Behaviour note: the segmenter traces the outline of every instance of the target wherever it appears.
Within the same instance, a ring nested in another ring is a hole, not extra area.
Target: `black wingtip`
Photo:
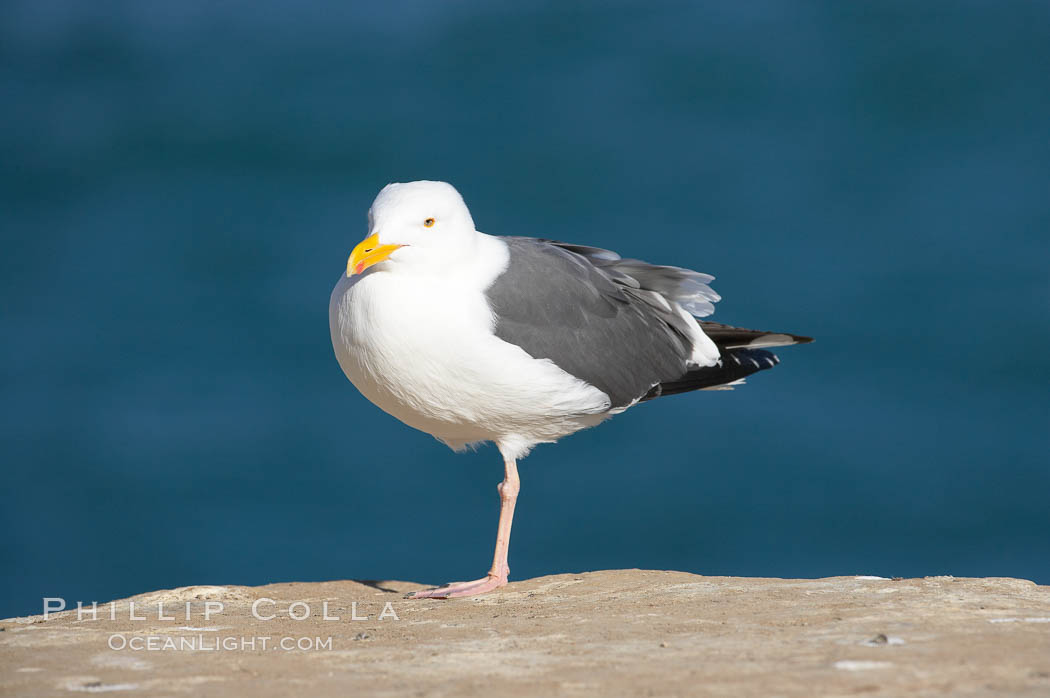
[[[810,343],[815,340],[811,337],[783,332],[775,332],[737,327],[709,321],[701,320],[699,324],[706,335],[717,345],[722,349],[749,348],[766,348]]]
[[[729,385],[760,371],[770,369],[779,363],[778,357],[771,352],[761,349],[727,349],[722,351],[722,360],[718,366],[704,367],[691,370],[677,380],[664,382],[656,386],[642,399],[646,400],[665,395],[669,395],[697,390],[717,388]]]

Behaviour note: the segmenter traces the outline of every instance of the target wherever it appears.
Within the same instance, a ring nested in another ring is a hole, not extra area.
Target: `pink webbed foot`
[[[405,598],[414,599],[435,598],[440,599],[470,596],[474,596],[490,592],[507,584],[507,576],[499,577],[490,574],[483,578],[471,581],[450,583],[442,586],[408,593]]]

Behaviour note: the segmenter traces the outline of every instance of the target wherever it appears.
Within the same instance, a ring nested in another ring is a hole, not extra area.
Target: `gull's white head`
[[[367,269],[381,262],[397,265],[420,265],[434,268],[443,266],[463,257],[464,252],[470,249],[477,235],[472,217],[459,192],[449,183],[436,181],[418,181],[406,183],[391,183],[384,187],[377,196],[368,212],[369,234],[353,251],[348,261],[347,276],[363,273]]]

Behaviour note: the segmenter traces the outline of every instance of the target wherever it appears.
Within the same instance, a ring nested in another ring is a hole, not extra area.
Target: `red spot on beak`
[[[363,262],[359,262],[355,267],[355,274],[361,274],[365,266]]]

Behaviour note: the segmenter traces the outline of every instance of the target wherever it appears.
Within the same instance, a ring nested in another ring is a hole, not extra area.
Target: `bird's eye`
[[[435,222],[435,218],[428,218],[424,220],[424,226],[429,228],[433,226]]]

